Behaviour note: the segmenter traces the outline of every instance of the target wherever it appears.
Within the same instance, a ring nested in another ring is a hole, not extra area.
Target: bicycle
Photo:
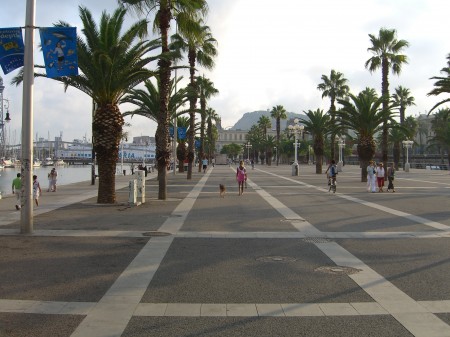
[[[329,188],[329,192],[332,191],[334,193],[336,193],[336,176],[330,177],[332,176],[328,176],[328,182]]]

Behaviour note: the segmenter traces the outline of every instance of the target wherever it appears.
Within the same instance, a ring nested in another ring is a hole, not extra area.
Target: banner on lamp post
[[[39,28],[44,61],[45,64],[47,77],[52,78],[64,76],[69,76],[78,75],[78,66],[76,45],[77,45],[76,27],[47,27],[43,28]]]
[[[5,75],[16,69],[24,66],[24,46],[22,32],[21,28],[17,28],[0,28],[0,64]]]

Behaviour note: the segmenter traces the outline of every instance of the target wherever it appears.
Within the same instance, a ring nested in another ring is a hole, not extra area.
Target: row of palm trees
[[[211,142],[204,142],[205,124],[219,117],[207,105],[207,100],[218,92],[210,80],[196,74],[198,65],[210,69],[214,66],[214,58],[217,54],[217,42],[204,22],[208,9],[206,0],[119,0],[119,7],[110,14],[103,11],[98,26],[87,7],[79,6],[79,12],[83,27],[81,31],[84,37],[77,36],[78,66],[81,74],[77,76],[62,76],[54,79],[63,83],[65,90],[72,87],[82,91],[92,98],[93,105],[92,120],[93,144],[99,169],[98,203],[115,203],[115,174],[120,142],[123,135],[124,116],[137,114],[148,117],[158,123],[155,136],[156,146],[156,158],[159,186],[158,199],[167,199],[167,169],[171,157],[169,127],[175,117],[181,124],[189,122],[187,143],[188,147],[187,151],[176,151],[180,155],[189,158],[188,179],[192,178],[192,165],[194,157],[195,132],[198,127],[195,122],[196,113],[201,115],[201,140],[200,151],[202,156],[206,146],[211,147]],[[178,88],[181,79],[172,76],[174,70],[183,68],[189,69],[189,85],[184,88]],[[144,17],[138,20],[127,29],[123,29],[125,17],[130,11]],[[137,106],[135,110],[122,113],[119,105],[123,103],[131,103]],[[150,23],[153,30],[159,37],[151,40],[147,39]],[[183,59],[183,53],[187,53],[188,65],[178,65],[177,62]],[[176,23],[177,33],[169,37],[171,23]],[[22,72],[12,82],[19,85],[23,77]],[[67,22],[60,21],[55,26],[69,26]],[[207,131],[209,135],[213,135],[212,125],[208,125]],[[36,72],[35,76],[46,77],[45,73]],[[201,102],[201,109],[196,106],[197,98]],[[190,109],[180,111],[188,103]],[[188,119],[181,117],[186,113],[190,114]],[[38,65],[34,68],[44,68]],[[186,141],[181,143],[185,147]]]
[[[415,105],[414,99],[408,89],[402,86],[397,87],[394,94],[390,96],[389,87],[389,72],[399,75],[402,67],[407,61],[407,56],[400,53],[410,44],[406,41],[397,39],[395,30],[382,28],[377,36],[369,34],[371,45],[368,49],[373,55],[365,64],[366,68],[371,72],[381,69],[382,76],[381,95],[379,98],[374,88],[367,88],[356,95],[350,93],[348,81],[342,73],[332,70],[330,76],[322,75],[322,82],[316,88],[322,92],[322,98],[328,97],[331,103],[327,115],[321,109],[305,111],[307,118],[300,118],[305,127],[305,131],[311,135],[313,142],[313,148],[316,159],[316,173],[322,173],[322,163],[326,142],[330,144],[330,158],[335,160],[335,141],[337,135],[346,135],[351,143],[357,144],[357,151],[361,164],[361,180],[365,182],[367,175],[366,170],[368,163],[374,156],[376,149],[376,134],[380,137],[382,159],[386,168],[389,144],[392,148],[394,161],[398,169],[402,140],[413,138],[417,130],[417,121],[412,117],[405,118],[405,113],[408,106]],[[263,159],[266,155],[269,161],[271,157],[271,150],[275,144],[281,155],[283,148],[280,135],[280,119],[286,119],[286,112],[282,106],[274,106],[270,116],[276,119],[277,137],[275,142],[265,135],[265,131],[270,125],[270,119],[265,116],[261,117],[257,124],[250,129],[248,136],[249,141],[264,152],[259,158]],[[432,145],[441,145],[450,153],[450,124],[448,109],[439,110],[433,126],[435,135],[430,140]],[[435,89],[431,91],[428,95],[437,95],[450,92],[450,54],[448,66],[441,70],[446,76],[436,77]],[[450,101],[448,97],[435,105],[430,112],[438,106]],[[284,137],[290,146],[289,135],[286,129]],[[399,117],[399,124],[395,119],[398,111]],[[340,105],[340,109],[336,109],[336,103]],[[405,156],[403,148],[403,166]]]

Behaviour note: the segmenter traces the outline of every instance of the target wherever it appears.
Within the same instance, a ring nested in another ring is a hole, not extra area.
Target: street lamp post
[[[339,160],[337,166],[338,173],[339,172],[341,172],[343,167],[343,149],[345,146],[345,136],[341,136],[341,137],[336,136],[336,140],[338,144],[339,150]]]
[[[252,148],[252,144],[251,146],[250,142],[247,142],[245,145],[245,146],[247,149],[247,159],[250,160],[249,157],[249,149]]]
[[[297,176],[299,175],[299,171],[297,158],[298,138],[298,134],[302,135],[302,134],[304,127],[303,125],[299,125],[299,119],[295,117],[294,121],[294,125],[290,125],[289,124],[288,129],[291,134],[294,134],[295,140],[294,146],[295,148],[295,152],[294,150],[295,155],[294,162],[292,165],[292,176]]]
[[[409,172],[410,167],[408,155],[409,155],[409,150],[412,146],[413,145],[413,141],[409,140],[406,140],[402,141],[404,149],[405,147],[406,149],[406,160],[405,169],[404,167],[405,172]]]

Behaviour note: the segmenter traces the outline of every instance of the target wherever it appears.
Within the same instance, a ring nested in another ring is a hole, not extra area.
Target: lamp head
[[[6,115],[5,120],[7,123],[11,121],[11,119],[9,113],[10,112],[6,112]]]

